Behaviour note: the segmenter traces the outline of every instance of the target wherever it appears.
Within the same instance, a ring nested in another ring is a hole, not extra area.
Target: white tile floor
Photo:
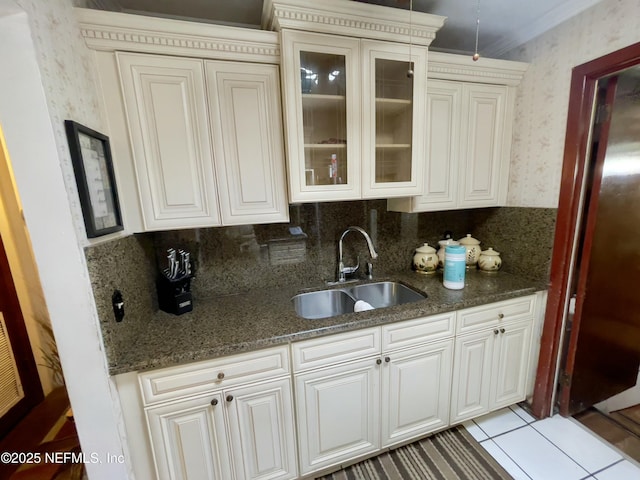
[[[628,460],[616,449],[596,436],[576,421],[557,415],[553,417],[538,421],[517,405],[484,416],[464,424],[473,437],[517,480],[640,480],[640,467],[632,460]]]

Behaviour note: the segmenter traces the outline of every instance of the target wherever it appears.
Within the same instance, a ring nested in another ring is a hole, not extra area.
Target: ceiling
[[[500,57],[510,50],[541,34],[562,22],[599,2],[599,0],[479,0],[479,16],[480,20],[479,51],[481,55],[489,57]],[[112,0],[112,3],[119,4],[124,12],[148,14],[231,25],[260,28],[263,0]],[[473,53],[475,46],[476,15],[478,8],[478,0],[353,0],[368,3],[408,9],[411,2],[414,11],[425,12],[448,17],[443,28],[437,33],[431,49],[455,53]]]

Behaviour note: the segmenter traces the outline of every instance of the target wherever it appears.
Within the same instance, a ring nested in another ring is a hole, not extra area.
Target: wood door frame
[[[566,305],[565,301],[570,284],[571,261],[581,205],[581,194],[585,178],[585,167],[588,161],[589,146],[593,107],[598,79],[636,65],[640,64],[640,42],[573,68],[572,74],[560,192],[551,266],[550,283],[533,398],[531,408],[534,415],[541,419],[551,415],[553,408],[552,404],[555,388],[557,358],[560,352]]]

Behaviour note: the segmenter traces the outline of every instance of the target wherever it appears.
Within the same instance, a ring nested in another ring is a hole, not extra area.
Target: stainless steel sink
[[[357,300],[361,300],[365,301],[375,308],[381,308],[414,302],[426,298],[426,295],[420,293],[400,283],[396,282],[387,281],[360,285],[350,287],[347,291]]]
[[[350,295],[343,291],[339,290],[323,290],[299,294],[293,297],[294,308],[297,314],[302,317],[308,319],[317,319],[330,317],[354,311],[355,300]]]
[[[426,294],[418,292],[398,282],[385,281],[381,282],[357,285],[338,289],[323,290],[299,294],[292,298],[295,310],[298,315],[307,319],[320,319],[353,312],[356,300],[363,300],[375,308],[382,308],[414,302],[426,298]]]

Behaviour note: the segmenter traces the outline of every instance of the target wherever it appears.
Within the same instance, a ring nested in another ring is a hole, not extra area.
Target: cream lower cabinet
[[[448,425],[452,360],[454,313],[449,313],[386,326],[295,343],[292,347],[293,351],[301,474],[307,474],[370,454],[385,448],[426,434]]]
[[[127,118],[141,214],[142,225],[134,230],[147,230],[279,222],[288,221],[278,66],[222,61],[214,61],[157,55],[117,52],[116,56]]]
[[[500,303],[459,312],[458,325],[466,333],[460,334],[456,338],[452,393],[452,406],[450,424],[458,423],[525,399],[531,352],[531,343],[534,319],[535,297],[525,297]]]
[[[286,347],[227,358],[223,360],[161,370],[140,375],[143,398],[152,403],[145,411],[157,474],[159,479],[211,480],[288,479],[297,478],[297,468],[291,385]],[[263,379],[272,376],[277,378],[244,384],[251,379]]]

